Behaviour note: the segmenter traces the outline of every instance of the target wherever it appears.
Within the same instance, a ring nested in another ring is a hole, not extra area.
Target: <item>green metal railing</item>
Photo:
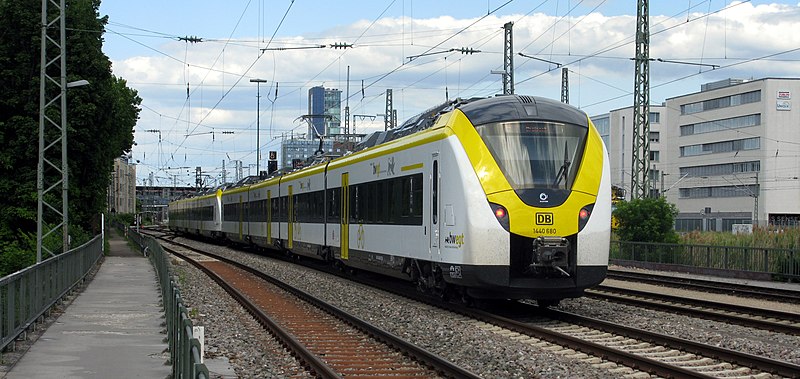
[[[193,335],[193,324],[182,301],[180,290],[169,268],[167,256],[157,241],[151,237],[142,235],[130,228],[127,236],[135,242],[150,259],[156,271],[162,292],[170,354],[172,358],[172,378],[182,378],[205,379],[210,377],[207,367],[202,363],[200,345],[198,340]]]
[[[797,250],[753,247],[742,247],[703,245],[693,245],[616,241],[612,241],[610,255],[611,260],[634,262],[642,262],[700,268],[711,270],[722,270],[760,276],[771,279],[796,281],[800,280],[800,254]]]
[[[40,318],[84,280],[90,271],[98,262],[103,254],[103,237],[99,235],[86,244],[45,260],[39,263],[0,279],[0,352],[4,349],[32,326]]]

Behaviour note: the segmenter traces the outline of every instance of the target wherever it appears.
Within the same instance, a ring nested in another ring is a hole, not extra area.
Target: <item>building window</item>
[[[761,102],[760,90],[718,98],[706,100],[698,102],[681,105],[681,115],[685,115],[697,113],[710,110],[730,107],[750,103]]]
[[[688,232],[698,230],[702,230],[702,219],[675,219],[675,227],[676,231],[683,232]]]
[[[750,150],[756,150],[760,148],[760,138],[758,137],[744,139],[718,142],[705,144],[691,145],[680,147],[680,153],[681,157],[685,157],[709,154],[737,151]]]
[[[758,185],[734,185],[732,186],[704,187],[690,188],[680,188],[680,198],[686,199],[693,198],[703,198],[736,197],[752,197],[758,190]]]
[[[650,112],[649,115],[649,119],[650,123],[654,123],[656,124],[660,123],[660,113],[658,112]]]
[[[649,153],[649,160],[652,162],[657,162],[659,161],[660,153],[659,151],[652,151],[652,149]]]
[[[731,118],[686,125],[680,126],[681,136],[686,136],[690,135],[720,131],[725,130],[742,128],[760,125],[761,118],[759,113],[745,116]]]
[[[660,140],[660,132],[652,132],[652,130],[649,134],[649,141],[654,143],[658,143]]]
[[[609,117],[605,116],[606,117],[599,117],[595,119],[592,119],[592,121],[601,136],[608,136],[610,132],[610,121]]]
[[[730,175],[742,173],[759,172],[760,170],[760,161],[750,161],[746,162],[742,162],[702,166],[684,167],[680,167],[680,175],[683,176],[685,175],[693,177]]]

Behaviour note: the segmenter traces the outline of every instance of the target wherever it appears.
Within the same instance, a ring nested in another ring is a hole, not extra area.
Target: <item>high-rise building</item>
[[[731,231],[734,224],[783,225],[800,225],[800,110],[792,105],[793,97],[800,96],[800,78],[765,78],[756,80],[726,80],[702,85],[700,92],[669,98],[662,106],[651,106],[650,159],[652,193],[666,196],[667,201],[676,205],[679,211],[675,228],[680,231],[699,230]],[[598,127],[605,125],[609,131],[603,137],[607,144],[612,168],[612,184],[630,190],[632,108],[625,108],[592,118]]]
[[[327,89],[321,86],[309,88],[308,97],[308,116],[309,120],[308,139],[315,139],[319,136],[330,136],[340,134],[341,120],[341,91],[337,89]]]

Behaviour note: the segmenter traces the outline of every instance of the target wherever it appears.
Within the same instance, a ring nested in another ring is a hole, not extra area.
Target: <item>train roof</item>
[[[461,110],[474,126],[478,126],[493,122],[514,121],[547,121],[573,124],[588,127],[588,117],[586,113],[571,105],[547,98],[521,95],[501,95],[489,98],[456,99],[442,103],[408,119],[400,126],[394,129],[372,133],[356,145],[354,151],[346,154],[354,153],[429,129],[435,125],[440,116],[456,109]],[[278,170],[268,177],[250,176],[222,190],[228,193],[246,191],[252,186],[259,188],[270,184],[272,180],[284,176],[294,179],[315,173],[323,167],[322,163],[330,161],[334,157],[316,156],[309,160],[308,165],[300,169],[286,169]],[[194,197],[203,197],[202,193]]]
[[[476,126],[499,121],[522,121],[526,120],[549,121],[574,124],[588,127],[588,115],[574,106],[547,98],[521,95],[501,95],[489,98],[483,98],[457,99],[440,104],[406,120],[400,127],[386,131],[373,132],[363,141],[356,145],[356,152],[394,140],[429,128],[434,125],[439,116],[458,108],[465,114],[472,124]]]
[[[472,124],[476,126],[494,122],[511,121],[548,121],[573,124],[588,127],[588,117],[586,113],[573,106],[555,100],[539,97],[519,95],[499,96],[463,104],[459,109],[465,114]]]

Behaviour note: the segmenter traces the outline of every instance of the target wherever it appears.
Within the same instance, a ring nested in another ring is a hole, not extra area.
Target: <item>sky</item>
[[[486,97],[502,93],[502,77],[490,71],[503,70],[504,23],[513,22],[514,79],[515,93],[561,99],[561,66],[569,69],[569,102],[592,116],[633,105],[636,10],[635,0],[539,0],[433,1],[395,0],[371,1],[269,0],[214,1],[202,0],[136,1],[106,0],[101,3],[100,16],[108,16],[103,52],[111,59],[114,76],[124,78],[143,100],[130,159],[137,164],[137,185],[178,186],[195,185],[195,166],[201,166],[209,185],[221,183],[224,163],[227,181],[234,181],[234,161],[242,161],[243,175],[255,174],[257,145],[261,151],[260,168],[265,169],[269,150],[279,150],[281,139],[306,133],[307,125],[300,117],[308,113],[308,89],[317,86],[339,89],[352,114],[373,115],[385,113],[385,89],[392,89],[399,122],[445,101],[457,98]],[[699,91],[702,84],[729,78],[799,77],[800,62],[800,4],[796,1],[650,1],[650,58],[650,70],[651,104],[661,104],[665,99]],[[382,116],[373,120],[355,120],[357,134],[383,130]],[[451,50],[463,48],[479,50],[471,55]],[[350,71],[349,96],[347,90],[347,67]],[[259,86],[249,80],[266,79]],[[336,44],[353,45],[348,48],[335,48]]]

